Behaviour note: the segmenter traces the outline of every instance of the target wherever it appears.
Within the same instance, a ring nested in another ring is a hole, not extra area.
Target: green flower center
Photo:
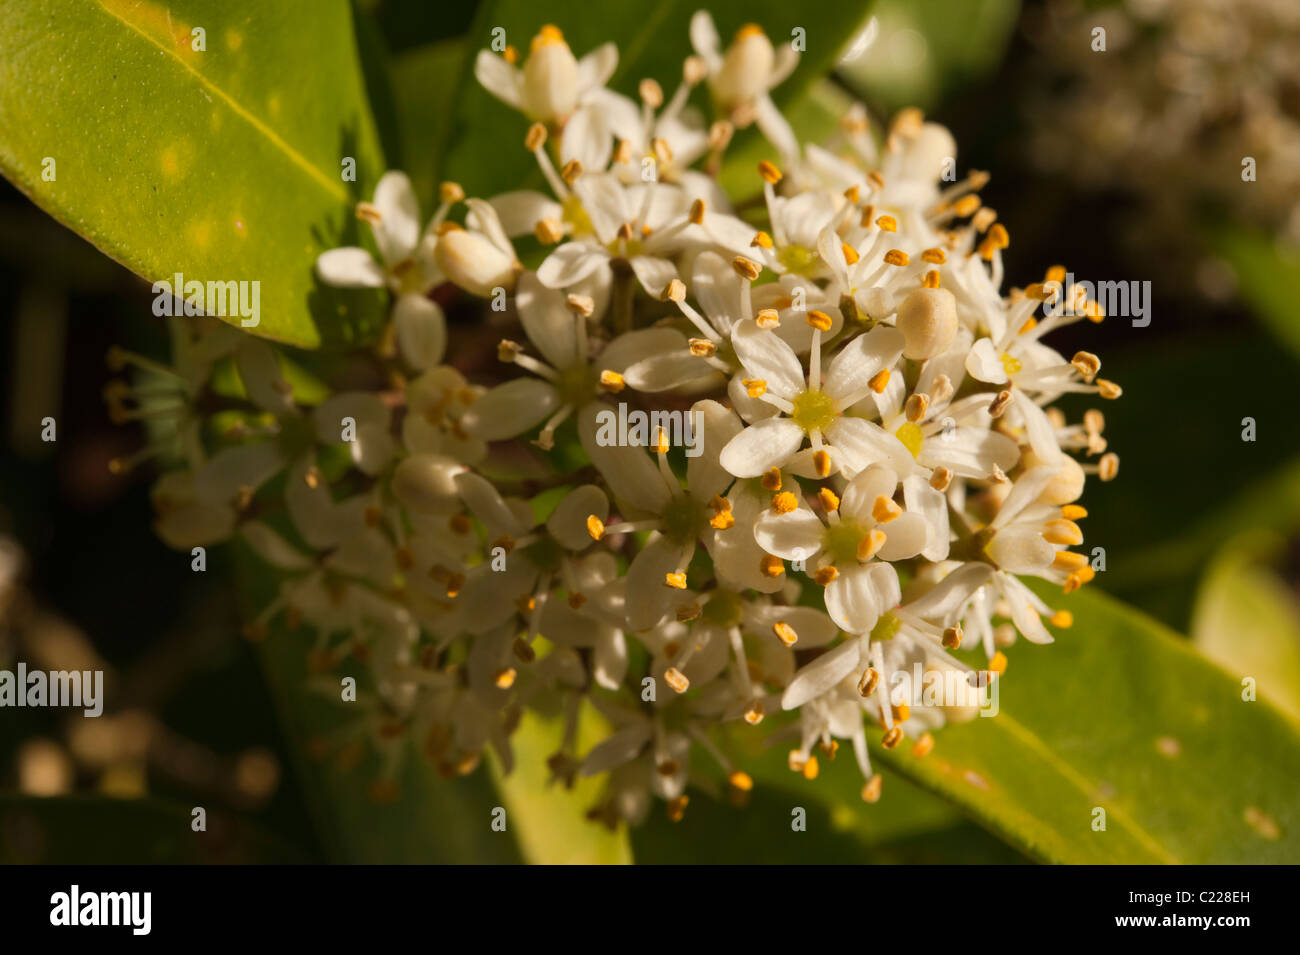
[[[901,622],[897,616],[892,613],[884,613],[878,620],[870,635],[870,640],[889,640],[896,636],[901,626]]]
[[[572,227],[574,238],[594,233],[594,227],[579,198],[575,195],[571,195],[562,202],[562,218],[564,222]]]
[[[803,246],[795,245],[785,245],[778,250],[777,259],[787,271],[802,275],[807,275],[814,271],[818,260],[817,253],[813,250]]]
[[[806,432],[827,429],[838,416],[833,399],[820,389],[810,389],[799,394],[793,400],[793,409],[790,417]]]
[[[906,422],[896,430],[895,435],[914,458],[918,457],[923,445],[924,437],[920,426],[912,422]]]
[[[673,496],[662,516],[660,530],[671,542],[682,545],[694,541],[699,535],[706,523],[703,510],[688,494],[678,494]]]
[[[1007,352],[1001,355],[1001,362],[1007,375],[1013,376],[1022,370],[1022,362]]]
[[[859,546],[867,534],[867,530],[857,523],[849,520],[843,520],[827,527],[823,535],[823,549],[831,558],[833,564],[851,566],[857,564]]]
[[[732,592],[719,590],[715,592],[703,608],[701,618],[712,626],[729,627],[739,625],[741,618],[742,604],[740,596]]]

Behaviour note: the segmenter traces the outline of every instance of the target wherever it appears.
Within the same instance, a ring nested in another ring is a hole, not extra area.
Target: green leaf
[[[233,864],[300,862],[301,854],[254,828],[247,820],[212,809],[207,812],[206,831],[193,831],[191,809],[154,799],[123,799],[89,795],[45,798],[0,794],[0,864],[64,864],[87,865],[228,863]]]
[[[1001,682],[998,715],[937,731],[935,751],[919,760],[900,750],[878,752],[891,767],[962,808],[984,827],[1035,859],[1062,863],[1294,863],[1300,861],[1300,806],[1294,796],[1300,781],[1300,735],[1288,719],[1264,701],[1244,702],[1238,681],[1195,653],[1184,641],[1154,621],[1097,592],[1083,591],[1064,599],[1042,593],[1074,613],[1074,626],[1049,647],[1018,643],[1008,653],[1010,665]],[[1105,809],[1106,831],[1093,831],[1094,809]]]
[[[579,778],[572,791],[550,782],[546,758],[559,749],[564,727],[562,716],[544,717],[529,709],[511,739],[516,761],[509,775],[502,775],[499,760],[493,759],[493,775],[504,800],[510,828],[519,844],[525,861],[531,864],[627,864],[633,860],[625,826],[613,832],[584,818],[586,810],[596,803],[604,784],[602,778]],[[578,721],[577,752],[586,752],[608,735],[610,726],[595,710],[585,706]]]
[[[968,0],[955,4],[947,0],[883,0],[872,10],[879,23],[878,39],[863,55],[841,65],[838,72],[855,91],[873,100],[890,112],[906,106],[932,107],[948,93],[972,78],[994,70],[1002,60],[1019,18],[1020,0]]]
[[[1191,633],[1195,646],[1209,658],[1240,677],[1250,676],[1257,682],[1259,694],[1300,721],[1300,606],[1293,591],[1265,563],[1283,549],[1284,539],[1264,532],[1242,535],[1225,546],[1209,568],[1195,604]]]
[[[321,251],[359,239],[352,205],[369,193],[386,166],[366,96],[353,30],[352,10],[346,0],[318,0],[307,14],[300,5],[199,0],[50,0],[36,5],[22,0],[0,0],[0,170],[42,208],[138,274],[154,282],[182,272],[188,282],[260,282],[260,324],[251,332],[303,347],[352,341],[372,333],[382,314],[382,297],[373,291],[342,293],[319,285],[312,266]],[[343,158],[356,158],[357,182],[342,181]],[[203,51],[194,50],[197,29],[203,29]]]
[[[722,787],[720,778],[706,789],[696,787],[681,822],[670,822],[661,804],[656,804],[649,819],[631,833],[636,858],[639,863],[768,864],[903,864],[1024,863],[1023,857],[969,821],[948,804],[886,769],[882,799],[868,806],[860,798],[863,779],[852,756],[842,750],[835,760],[820,757],[821,771],[813,782],[791,772],[786,763],[786,747],[763,748],[768,728],[741,727],[728,740],[735,764],[753,777],[754,789],[743,806],[732,805],[717,796]],[[805,810],[804,829],[798,832],[793,826],[796,808]],[[692,768],[697,781],[702,768]]]
[[[392,81],[397,94],[398,120],[403,146],[403,166],[409,175],[423,208],[432,208],[436,196],[435,161],[444,142],[451,115],[456,82],[464,66],[466,43],[458,38],[428,45],[407,51],[394,59],[391,69]]]
[[[1300,356],[1300,318],[1297,314],[1296,299],[1300,292],[1300,246],[1275,239],[1267,234],[1238,226],[1217,228],[1210,236],[1210,243],[1228,263],[1236,274],[1238,292],[1264,326],[1296,356]]]
[[[574,0],[538,4],[532,0],[493,0],[483,3],[468,38],[469,50],[455,98],[457,106],[438,177],[459,181],[470,195],[488,195],[518,187],[536,174],[536,162],[522,144],[528,121],[483,90],[473,75],[473,63],[479,49],[487,48],[493,28],[505,28],[507,41],[525,55],[531,39],[544,24],[553,23],[562,30],[575,55],[581,57],[606,41],[618,44],[619,66],[609,86],[633,97],[640,80],[649,77],[658,80],[668,95],[679,85],[683,59],[692,52],[688,34],[689,19],[701,5],[693,0],[661,0],[603,8],[595,17],[590,3]],[[794,74],[774,92],[778,105],[786,104],[828,68],[831,60],[865,18],[869,5],[865,0],[800,7],[778,0],[727,0],[709,6],[721,37],[729,39],[740,26],[751,21],[762,26],[774,43],[787,42],[796,26],[806,30],[806,49]],[[705,95],[696,91],[701,104]]]

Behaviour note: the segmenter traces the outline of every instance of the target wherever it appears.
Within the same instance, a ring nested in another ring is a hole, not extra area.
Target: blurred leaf
[[[856,92],[891,112],[906,106],[932,107],[949,91],[976,76],[992,71],[1001,61],[1018,20],[1020,0],[964,0],[960,4],[945,0],[883,0],[872,10],[880,25],[876,41],[860,56],[840,65],[839,73]]]
[[[669,96],[680,81],[683,59],[692,52],[688,34],[689,19],[702,4],[672,0],[604,7],[596,17],[590,4],[579,0],[559,0],[541,5],[531,0],[489,0],[482,5],[468,38],[469,50],[455,96],[456,110],[437,175],[460,182],[470,195],[488,195],[517,187],[536,173],[536,161],[522,144],[529,121],[484,91],[473,76],[473,63],[478,50],[487,48],[493,28],[504,27],[507,41],[525,54],[532,36],[546,23],[556,24],[579,59],[606,41],[618,44],[620,60],[610,88],[632,96],[643,77],[657,78]],[[806,49],[794,74],[774,92],[779,106],[788,103],[827,69],[832,59],[865,17],[870,3],[864,0],[797,8],[779,0],[724,0],[708,5],[721,37],[730,38],[743,23],[760,24],[774,43],[788,42],[796,26],[806,30]]]
[[[1300,296],[1300,247],[1277,240],[1267,234],[1238,226],[1218,225],[1210,236],[1211,244],[1236,272],[1238,293],[1251,307],[1256,316],[1278,341],[1300,357],[1300,315],[1295,304]]]
[[[1074,613],[1074,626],[1048,648],[1017,643],[1001,683],[998,716],[943,728],[931,755],[919,760],[899,750],[878,752],[888,765],[970,813],[976,821],[1035,859],[1062,863],[1294,863],[1300,860],[1300,806],[1294,796],[1300,781],[1300,732],[1267,702],[1243,702],[1239,682],[1199,656],[1171,631],[1103,594],[1084,590],[1064,600],[1050,587],[1041,592]],[[1092,831],[1094,808],[1106,810],[1106,831]]]
[[[456,82],[463,66],[467,44],[460,38],[428,45],[407,51],[395,58],[391,68],[392,80],[397,96],[398,119],[403,145],[403,168],[409,173],[423,209],[432,210],[436,201],[435,159],[445,140],[447,127],[450,122]]]
[[[851,754],[842,750],[836,760],[822,758],[820,775],[811,782],[788,770],[785,747],[764,747],[767,730],[744,727],[731,734],[730,741],[736,764],[753,778],[755,787],[745,805],[735,806],[697,787],[682,821],[673,824],[658,803],[646,823],[631,833],[637,861],[642,863],[765,864],[815,863],[819,864],[1022,863],[1028,860],[972,823],[945,802],[886,769],[883,794],[878,804],[865,804],[859,795],[864,781]],[[806,811],[806,831],[791,828],[795,807]],[[720,778],[710,787],[715,793],[723,788]]]
[[[153,799],[121,799],[97,796],[39,797],[0,794],[0,864],[64,864],[87,865],[228,863],[233,864],[298,862],[300,854],[254,828],[246,820],[209,809],[206,832],[193,832],[191,809]]]
[[[544,717],[529,709],[523,717],[516,733],[511,737],[516,761],[511,773],[502,777],[498,760],[493,759],[494,775],[506,806],[510,829],[519,843],[525,861],[532,864],[626,864],[633,861],[626,828],[612,832],[584,818],[587,809],[596,803],[604,784],[602,778],[579,778],[572,791],[549,781],[550,772],[546,764],[547,757],[559,749],[564,727],[562,717]],[[610,733],[609,725],[592,709],[585,706],[579,721],[576,751],[587,752]]]
[[[1300,721],[1300,605],[1294,592],[1264,563],[1284,542],[1279,538],[1263,534],[1250,534],[1237,538],[1225,546],[1210,567],[1196,602],[1191,635],[1197,649],[1235,675],[1255,678],[1260,695]]]
[[[205,0],[56,0],[35,4],[20,0],[0,0],[0,65],[0,170],[41,207],[129,268],[150,280],[170,279],[179,271],[190,281],[260,281],[260,324],[253,333],[307,347],[368,334],[380,314],[380,296],[372,292],[345,295],[319,287],[312,268],[319,252],[357,239],[353,208],[386,167],[367,100],[347,0],[319,0],[306,16],[299,5]],[[342,182],[342,158],[355,157],[359,182]],[[204,52],[192,49],[192,29],[204,29]],[[45,182],[46,156],[55,161],[56,179]]]

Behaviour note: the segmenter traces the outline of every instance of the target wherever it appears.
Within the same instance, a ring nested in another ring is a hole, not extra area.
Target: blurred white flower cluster
[[[636,103],[604,87],[618,64],[612,45],[576,58],[555,26],[540,31],[527,54],[480,52],[476,72],[486,89],[526,114],[514,141],[534,154],[546,189],[469,199],[451,182],[426,226],[406,176],[390,171],[356,214],[372,228],[378,259],[359,247],[327,251],[317,265],[323,281],[392,290],[391,380],[375,391],[339,392],[306,407],[271,345],[226,326],[175,319],[175,362],[150,380],[191,411],[181,437],[188,466],[163,475],[154,492],[162,538],[183,549],[239,536],[281,574],[278,595],[248,629],[253,638],[305,624],[318,642],[307,663],[336,700],[344,661],[369,672],[353,711],[395,775],[400,760],[423,754],[448,774],[470,772],[490,746],[511,766],[511,735],[529,706],[563,713],[568,730],[548,765],[559,780],[608,773],[593,819],[639,820],[656,796],[679,818],[690,781],[720,780],[741,795],[754,781],[726,755],[732,731],[788,740],[790,768],[810,778],[842,739],[851,742],[869,802],[881,795],[868,746],[929,752],[936,727],[977,712],[979,674],[1000,676],[1015,635],[1043,644],[1069,623],[1020,580],[1032,575],[1071,591],[1091,579],[1077,504],[1089,474],[1108,481],[1118,469],[1095,408],[1074,424],[1049,405],[1061,394],[1120,395],[1088,351],[1065,357],[1043,342],[1049,331],[1102,313],[1067,286],[1059,266],[1028,287],[1001,292],[1007,233],[978,196],[986,174],[956,175],[955,145],[946,129],[905,111],[878,137],[861,106],[847,112],[836,142],[801,145],[768,94],[796,66],[797,54],[747,25],[724,48],[707,13],[696,14],[679,85],[670,97],[647,78]],[[473,367],[431,293],[449,283],[483,300],[483,320],[506,330],[494,369]],[[725,195],[716,178],[734,135],[751,124],[775,147],[747,201]],[[236,369],[244,404],[257,410],[226,428],[215,447],[203,399],[223,364]],[[958,691],[926,706],[900,694],[900,673],[955,674]],[[578,750],[578,718],[594,707],[610,731],[594,749]],[[137,417],[141,394],[124,384],[109,396],[119,418]],[[690,102],[697,86],[716,114],[710,122]]]

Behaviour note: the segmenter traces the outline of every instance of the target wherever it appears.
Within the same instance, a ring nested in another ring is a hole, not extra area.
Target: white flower
[[[475,60],[475,76],[485,89],[511,107],[525,113],[532,119],[562,126],[575,110],[602,89],[617,67],[618,53],[613,43],[603,44],[579,60],[575,58],[559,29],[552,25],[545,25],[532,40],[529,54],[521,69],[513,65],[515,53],[509,49],[504,57],[482,49]]]
[[[808,438],[815,473],[823,478],[839,468],[853,474],[877,460],[885,460],[903,474],[911,473],[914,462],[899,442],[882,442],[868,421],[845,414],[852,406],[885,386],[903,348],[903,336],[885,325],[854,337],[830,359],[824,380],[821,371],[821,336],[832,324],[829,316],[815,310],[807,313],[813,332],[807,374],[791,347],[773,332],[759,327],[754,321],[739,322],[732,328],[732,344],[743,367],[742,382],[748,394],[776,407],[781,414],[752,423],[729,443],[722,453],[722,465],[736,477],[757,477],[773,467],[781,468],[793,459]]]
[[[771,99],[770,91],[786,79],[797,65],[798,55],[792,44],[782,44],[776,49],[759,26],[748,24],[741,27],[724,53],[712,18],[707,11],[700,10],[693,15],[690,26],[690,38],[696,53],[704,62],[708,70],[708,82],[715,101],[738,128],[754,123],[783,157],[798,157],[798,143],[792,130]]]

